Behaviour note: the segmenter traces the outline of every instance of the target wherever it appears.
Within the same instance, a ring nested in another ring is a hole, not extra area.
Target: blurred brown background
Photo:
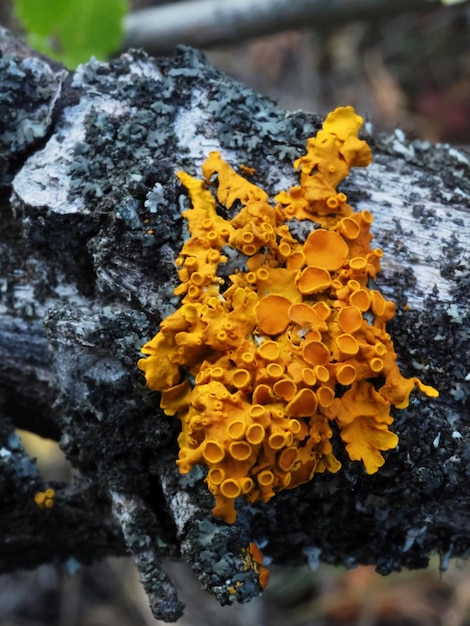
[[[288,110],[302,109],[324,114],[337,106],[351,104],[379,130],[404,129],[414,137],[470,147],[470,3],[464,2],[423,15],[404,14],[368,22],[352,21],[327,31],[287,31],[228,47],[206,50],[209,60],[232,76],[275,100]],[[470,565],[453,562],[445,573],[440,573],[438,555],[427,571],[401,572],[382,579],[370,566],[349,571],[322,565],[314,573],[305,568],[294,570],[272,569],[271,581],[264,595],[247,605],[220,608],[213,598],[202,592],[194,576],[183,564],[167,563],[167,568],[187,605],[185,616],[178,623],[182,626],[252,626],[445,626],[470,626]],[[90,568],[80,568],[73,576],[69,573],[77,564],[70,562],[67,567],[44,566],[37,571],[0,576],[0,626],[149,626],[155,624],[130,560],[109,559]],[[25,444],[40,461],[41,472],[47,480],[70,480],[72,473],[56,444],[22,434]],[[12,15],[10,0],[1,0],[0,23],[19,33],[19,26]],[[135,0],[132,4],[136,9],[152,5],[151,1]]]
[[[351,104],[379,130],[391,130],[399,126],[419,138],[470,146],[470,6],[466,4],[444,9],[428,15],[415,16],[408,14],[374,23],[352,22],[330,32],[289,31],[240,45],[233,50],[208,50],[209,59],[228,73],[262,93],[270,96],[283,107],[290,110],[301,109],[326,114],[335,107]]]

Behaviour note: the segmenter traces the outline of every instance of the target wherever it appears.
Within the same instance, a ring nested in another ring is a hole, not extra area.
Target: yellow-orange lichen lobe
[[[336,185],[348,175],[351,166],[367,166],[371,160],[370,148],[356,136],[363,120],[349,106],[330,113],[318,135],[308,141],[307,153],[294,163],[300,170],[300,184],[278,194],[273,207],[265,191],[236,173],[215,151],[211,153],[202,168],[205,180],[197,180],[181,171],[178,176],[190,195],[192,207],[184,213],[190,232],[177,261],[180,284],[174,292],[181,297],[181,308],[161,322],[160,332],[141,349],[145,357],[138,362],[150,388],[161,392],[161,407],[167,415],[177,415],[182,425],[178,465],[181,473],[187,473],[197,464],[207,465],[207,484],[216,501],[213,513],[231,524],[236,520],[235,502],[241,497],[251,502],[266,502],[279,491],[311,480],[315,473],[339,471],[340,465],[333,452],[331,422],[335,422],[350,458],[362,461],[368,473],[375,473],[384,462],[382,452],[395,447],[399,438],[389,430],[392,406],[405,408],[414,387],[434,398],[438,393],[415,378],[405,379],[398,369],[394,347],[385,325],[395,315],[395,305],[369,286],[380,270],[381,250],[371,248],[371,213],[354,211]],[[295,220],[309,220],[311,231],[304,241],[295,236]],[[225,219],[217,209],[217,202],[234,214]],[[230,255],[232,274],[222,271]]]
[[[206,181],[209,181],[214,174],[217,174],[218,180],[217,200],[228,208],[231,208],[236,201],[240,201],[245,205],[252,201],[256,201],[267,202],[268,198],[267,193],[235,172],[222,158],[220,153],[214,151],[210,153],[202,167],[202,172]]]

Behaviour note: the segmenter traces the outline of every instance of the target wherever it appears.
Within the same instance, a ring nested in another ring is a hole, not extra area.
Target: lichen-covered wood
[[[296,183],[291,163],[304,152],[306,139],[320,129],[321,121],[316,115],[283,112],[273,103],[225,77],[194,51],[182,48],[174,58],[153,59],[134,51],[108,63],[89,62],[72,75],[42,59],[28,57],[28,52],[2,30],[0,68],[0,269],[0,570],[7,571],[48,561],[89,560],[108,554],[132,553],[156,617],[174,621],[183,610],[170,581],[160,571],[160,560],[167,556],[186,559],[202,583],[222,603],[247,600],[261,591],[259,563],[248,555],[252,540],[277,564],[329,562],[349,566],[372,562],[383,575],[403,567],[426,567],[431,553],[439,551],[443,568],[452,556],[466,557],[470,548],[469,515],[469,464],[470,330],[468,292],[470,285],[470,157],[464,151],[419,141],[409,142],[399,130],[393,136],[376,136],[370,124],[366,130],[375,160],[367,170],[355,170],[341,188],[355,208],[372,212],[375,243],[385,251],[377,286],[399,309],[389,327],[404,376],[417,376],[439,389],[440,399],[413,397],[410,406],[394,416],[399,446],[386,454],[386,465],[372,477],[346,458],[340,447],[335,451],[343,466],[341,473],[318,475],[313,482],[277,495],[268,504],[237,503],[237,522],[231,526],[212,517],[213,499],[205,485],[203,467],[182,477],[176,468],[178,423],[159,409],[159,395],[148,390],[136,365],[142,345],[154,335],[160,321],[177,308],[175,259],[187,235],[181,214],[190,204],[175,172],[182,170],[196,177],[209,151],[218,150],[229,163],[255,167],[254,181],[270,194]],[[15,425],[58,440],[78,473],[72,485],[44,485],[33,461],[24,454],[14,432]],[[33,495],[50,486],[56,489],[53,508],[38,508]]]

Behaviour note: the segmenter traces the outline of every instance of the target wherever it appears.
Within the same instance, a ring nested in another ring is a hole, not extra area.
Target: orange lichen
[[[259,583],[262,588],[266,587],[269,581],[270,573],[267,567],[263,566],[264,557],[260,549],[254,542],[250,542],[248,548],[242,548],[241,555],[244,565],[244,571],[251,570],[257,572]]]
[[[42,492],[37,492],[34,497],[34,501],[39,508],[47,508],[49,509],[53,507],[54,503],[55,493],[55,489],[49,488]]]
[[[333,454],[331,421],[336,423],[351,460],[362,460],[368,473],[374,473],[385,462],[381,453],[396,446],[399,438],[387,429],[392,422],[391,407],[406,408],[413,387],[434,398],[438,392],[415,378],[404,379],[397,366],[393,343],[385,327],[395,312],[395,305],[369,286],[379,270],[382,250],[370,248],[372,215],[366,211],[355,213],[337,186],[353,166],[367,166],[371,160],[370,148],[356,136],[363,120],[349,106],[332,112],[315,138],[309,139],[307,154],[294,163],[300,170],[300,185],[278,194],[273,207],[266,192],[233,171],[217,152],[211,153],[202,168],[205,180],[197,180],[182,172],[177,175],[191,197],[192,208],[184,212],[191,236],[183,246],[178,260],[180,284],[174,292],[182,298],[180,308],[161,323],[159,333],[141,349],[146,356],[138,362],[150,388],[162,392],[161,407],[167,415],[177,415],[182,424],[178,465],[181,473],[188,473],[197,463],[208,466],[207,484],[216,501],[213,513],[231,524],[236,520],[235,499],[266,502],[277,492],[311,480],[316,472],[337,472],[341,465]],[[304,243],[294,236],[296,220],[309,220],[312,229]],[[241,263],[227,279],[221,278],[228,255]],[[232,219],[222,217],[216,203],[235,208]],[[216,199],[209,188],[217,184]]]

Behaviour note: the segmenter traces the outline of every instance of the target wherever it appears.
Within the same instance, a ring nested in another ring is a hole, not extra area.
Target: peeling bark
[[[469,420],[470,370],[468,290],[470,286],[470,156],[461,150],[406,139],[400,131],[391,136],[376,136],[370,124],[364,129],[376,159],[368,169],[353,172],[342,187],[353,207],[373,212],[375,242],[384,249],[383,271],[376,280],[381,291],[398,304],[398,314],[389,326],[404,374],[418,376],[441,391],[438,401],[414,395],[409,408],[396,413],[394,427],[401,441],[398,448],[386,454],[386,465],[372,477],[334,448],[344,467],[337,475],[319,475],[302,487],[280,493],[267,504],[237,503],[237,522],[231,527],[211,517],[212,497],[206,489],[202,467],[183,477],[176,470],[178,420],[161,414],[158,395],[149,391],[136,365],[141,345],[156,332],[159,322],[178,304],[172,292],[177,280],[174,262],[186,233],[180,212],[189,202],[174,173],[180,169],[197,176],[209,150],[219,150],[231,164],[245,163],[256,168],[255,181],[272,195],[296,182],[292,161],[303,153],[306,140],[322,125],[319,117],[302,112],[286,113],[267,100],[221,74],[194,51],[182,47],[174,58],[153,59],[135,50],[109,63],[89,62],[72,75],[57,66],[15,51],[0,58],[0,173],[1,177],[0,320],[0,571],[74,559],[85,562],[110,554],[132,553],[156,617],[172,621],[183,609],[171,584],[159,568],[162,557],[184,558],[193,567],[203,586],[223,603],[247,600],[261,592],[257,565],[245,557],[250,541],[257,541],[273,563],[315,565],[320,561],[349,566],[372,562],[383,575],[401,568],[427,567],[430,554],[440,552],[443,569],[450,557],[467,557],[470,547],[469,518],[470,429]],[[13,432],[17,425],[58,441],[78,472],[72,485],[52,484],[57,493],[52,509],[38,509],[33,495],[46,487]],[[12,48],[9,36],[1,32],[0,49]]]

